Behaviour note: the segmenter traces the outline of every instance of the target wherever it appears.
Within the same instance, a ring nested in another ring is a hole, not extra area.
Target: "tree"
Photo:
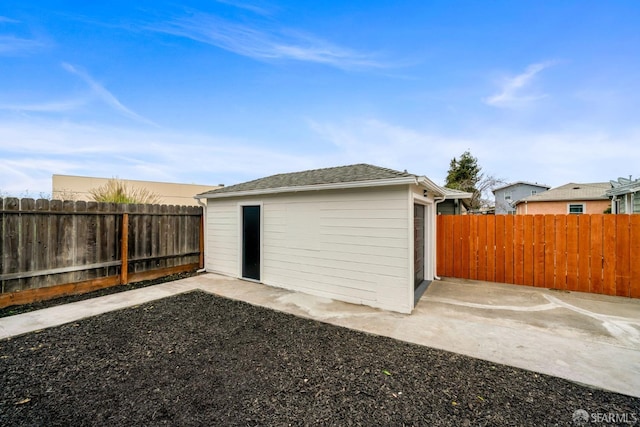
[[[454,157],[451,161],[446,181],[446,186],[450,188],[471,193],[475,192],[477,183],[481,177],[480,173],[481,169],[477,163],[477,159],[467,150],[458,159]]]
[[[145,188],[129,188],[126,183],[118,179],[112,178],[104,185],[90,190],[89,191],[94,201],[103,202],[133,204],[154,204],[161,203],[162,199],[158,194],[152,192]]]
[[[446,180],[446,187],[470,193],[472,194],[471,205],[471,210],[477,210],[483,207],[489,207],[493,206],[493,201],[490,195],[493,189],[505,181],[492,175],[485,176],[482,172],[482,168],[478,164],[478,160],[467,150],[458,159],[454,157],[451,161]]]

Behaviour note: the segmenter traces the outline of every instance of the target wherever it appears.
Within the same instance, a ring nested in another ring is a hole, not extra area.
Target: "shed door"
[[[425,274],[425,243],[424,239],[425,231],[425,209],[424,205],[414,204],[414,284],[414,289],[417,289],[424,280]]]
[[[260,280],[260,206],[242,206],[242,222],[243,226],[242,241],[242,277],[256,280]]]

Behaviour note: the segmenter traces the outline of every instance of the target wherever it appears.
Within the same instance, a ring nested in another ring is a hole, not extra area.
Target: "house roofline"
[[[513,183],[512,183],[501,186],[493,189],[492,192],[495,193],[495,191],[501,190],[504,189],[521,184],[539,187],[544,188],[551,189],[552,187],[545,184],[534,183],[526,181],[518,181]]]
[[[520,199],[512,203],[514,207],[522,203],[534,203],[557,202],[574,202],[579,203],[577,202],[596,201],[606,201],[610,198],[603,196],[598,197],[589,197],[567,198],[540,199],[534,199],[526,198]]]
[[[446,191],[426,177],[422,176],[412,176],[408,177],[403,177],[387,179],[357,181],[309,185],[301,186],[292,186],[250,190],[233,192],[207,194],[207,193],[198,194],[193,198],[200,199],[212,199],[238,197],[266,195],[285,193],[305,192],[310,191],[335,190],[358,188],[379,187],[398,185],[409,185],[413,184],[423,186],[441,196],[446,196]]]
[[[635,186],[631,186],[617,187],[607,191],[605,194],[610,197],[613,196],[617,196],[625,194],[634,193],[640,191],[640,184],[636,184]]]

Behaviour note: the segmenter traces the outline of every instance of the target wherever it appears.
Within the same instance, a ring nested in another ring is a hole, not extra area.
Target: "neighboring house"
[[[470,194],[462,191],[453,189],[446,187],[442,187],[445,192],[444,196],[445,200],[437,202],[437,214],[454,215],[458,215],[465,214],[469,211],[471,200]]]
[[[516,208],[516,214],[599,214],[603,213],[610,208],[610,201],[606,193],[611,187],[611,183],[569,183],[538,194],[527,197],[515,202]]]
[[[200,193],[221,187],[221,186],[172,183],[118,179],[131,188],[143,188],[158,195],[162,200],[162,204],[172,205],[193,206],[198,206],[197,202],[194,198],[195,195]],[[54,174],[52,177],[52,199],[87,201],[92,200],[90,190],[103,186],[111,179],[109,178],[102,178],[79,176],[62,175]]]
[[[607,191],[606,195],[611,198],[611,209],[612,213],[623,214],[640,213],[640,179],[632,180],[631,176],[628,178],[620,178],[616,181],[610,181],[612,188]]]
[[[199,194],[197,198],[206,200],[205,270],[329,298],[410,314],[419,297],[435,275],[435,204],[448,192],[425,177],[366,164],[345,166],[276,175]]]
[[[494,195],[495,203],[495,214],[516,214],[515,202],[527,197],[536,195],[550,189],[552,187],[546,185],[522,181],[516,182],[496,188],[492,191]]]

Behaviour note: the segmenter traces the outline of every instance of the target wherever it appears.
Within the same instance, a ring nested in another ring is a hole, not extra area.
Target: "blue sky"
[[[161,1],[40,1],[4,0],[0,5],[0,195],[50,193],[52,173],[204,184],[232,184],[272,174],[364,162],[425,175],[443,185],[450,159],[470,149],[485,173],[510,182],[523,180],[556,186],[571,182],[597,182],[640,173],[640,2],[636,1],[275,1],[259,0]]]

